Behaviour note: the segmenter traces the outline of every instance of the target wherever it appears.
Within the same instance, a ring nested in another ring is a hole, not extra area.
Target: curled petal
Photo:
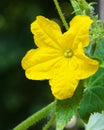
[[[78,64],[78,68],[76,72],[76,74],[78,79],[84,79],[89,77],[95,73],[98,69],[98,62],[87,57],[88,56],[83,55],[83,57],[82,55],[80,59],[80,57],[76,59],[76,64]]]
[[[76,51],[75,58],[74,56],[76,63],[76,64],[78,67],[76,71],[77,80],[78,79],[82,79],[87,78],[95,73],[98,69],[99,65],[98,61],[92,59],[88,57],[84,54],[83,48],[80,43],[79,46],[77,50]]]

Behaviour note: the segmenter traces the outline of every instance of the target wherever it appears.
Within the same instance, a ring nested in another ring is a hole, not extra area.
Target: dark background
[[[51,19],[53,19],[57,21],[60,25],[63,31],[65,30],[60,20],[53,2],[52,0],[27,0],[29,1],[23,0],[4,0],[0,2],[0,130],[10,130],[27,117],[31,115],[33,113],[45,106],[49,103],[53,101],[54,99],[51,93],[50,86],[48,85],[48,81],[34,81],[26,79],[24,72],[24,71],[21,66],[21,60],[25,54],[28,50],[35,47],[32,34],[30,31],[30,25],[37,15],[42,15]],[[71,6],[69,2],[69,0],[59,0],[62,9],[67,21],[68,21],[73,17],[72,12],[73,11]],[[30,128],[29,130],[41,130],[42,126],[43,126],[45,121],[42,121],[35,126]]]

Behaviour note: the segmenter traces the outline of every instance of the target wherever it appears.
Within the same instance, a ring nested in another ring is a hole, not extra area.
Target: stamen
[[[70,50],[66,50],[64,53],[64,56],[67,58],[71,58],[73,55],[73,53],[71,49],[68,49]]]

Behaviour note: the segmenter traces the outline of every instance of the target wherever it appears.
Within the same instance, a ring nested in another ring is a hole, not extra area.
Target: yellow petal
[[[31,24],[31,30],[34,35],[35,44],[39,47],[42,46],[46,45],[49,46],[56,48],[54,47],[58,48],[60,45],[60,40],[62,35],[61,30],[58,24],[57,23],[42,16],[37,16],[36,20]]]
[[[93,60],[84,55],[80,57],[77,57],[76,59],[76,63],[78,66],[78,70],[77,68],[76,74],[78,79],[84,79],[89,77],[95,73],[96,73],[96,72],[98,69],[98,62],[95,60]]]
[[[70,23],[70,27],[68,31],[63,35],[65,40],[65,43],[69,44],[70,47],[70,43],[73,47],[71,48],[77,48],[79,43],[81,42],[83,46],[84,47],[88,45],[89,43],[89,30],[90,26],[93,21],[91,20],[89,16],[82,15],[78,15],[76,16],[72,19]]]
[[[85,55],[82,47],[80,43],[78,49],[78,51],[77,49],[74,57],[76,64],[77,68],[76,71],[76,75],[77,79],[83,79],[87,78],[95,73],[96,73],[96,72],[98,69],[99,65],[98,61],[94,60],[90,58]]]
[[[22,60],[22,66],[26,71],[26,77],[30,79],[36,80],[40,80],[49,79],[53,76],[54,71],[54,67],[60,58],[58,50],[53,49],[48,47],[47,48],[41,47],[42,48],[32,49],[26,54]]]
[[[52,93],[56,98],[57,99],[61,100],[69,98],[73,96],[74,92],[75,91],[78,84],[79,80],[77,80],[74,78],[74,74],[72,70],[71,72],[69,65],[68,60],[62,60],[64,61],[60,62],[60,67],[58,69],[56,74],[55,74],[53,79],[49,80],[49,82],[51,86]]]

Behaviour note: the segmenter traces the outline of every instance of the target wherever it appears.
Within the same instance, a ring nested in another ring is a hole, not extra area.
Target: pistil
[[[64,52],[64,56],[67,58],[71,58],[73,55],[73,51],[70,49],[69,49]]]

